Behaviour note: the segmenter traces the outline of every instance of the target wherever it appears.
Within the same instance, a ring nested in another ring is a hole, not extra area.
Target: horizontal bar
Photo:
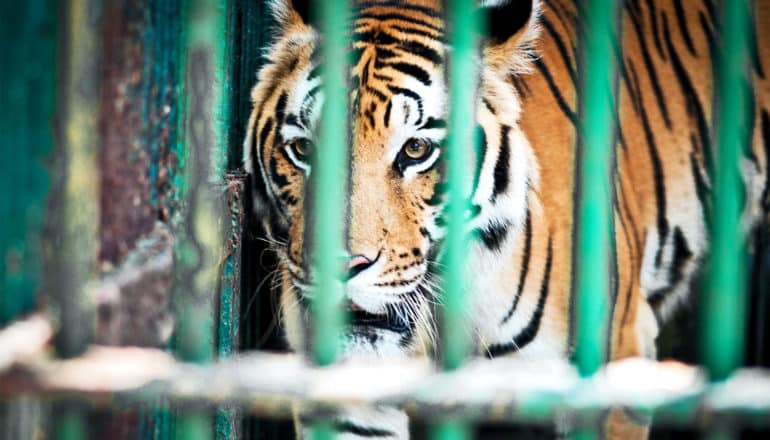
[[[93,347],[84,357],[68,360],[34,360],[0,372],[0,398],[11,398],[21,395],[86,397],[103,406],[139,404],[163,397],[173,405],[199,408],[227,404],[260,415],[288,418],[299,404],[304,414],[326,414],[346,404],[402,406],[412,417],[435,421],[450,418],[466,421],[477,421],[550,423],[556,417],[574,417],[577,421],[600,417],[604,409],[613,406],[626,406],[646,414],[654,414],[656,425],[687,425],[707,423],[715,417],[726,415],[737,423],[770,427],[770,370],[739,370],[724,382],[709,383],[702,369],[677,363],[635,359],[613,362],[590,379],[582,379],[574,367],[562,361],[536,363],[513,359],[477,360],[453,372],[438,373],[428,361],[416,360],[378,365],[352,363],[320,369],[308,366],[301,356],[258,353],[247,354],[237,360],[226,360],[207,365],[178,362],[161,350],[148,349]]]
[[[580,372],[587,377],[597,371],[610,353],[605,353],[608,315],[610,252],[612,221],[612,212],[610,208],[610,174],[613,149],[611,123],[613,79],[616,74],[612,41],[617,2],[613,0],[592,0],[586,4],[586,23],[581,46],[581,85],[580,104],[582,136],[577,149],[578,161],[576,168],[578,182],[575,202],[578,206],[576,244],[574,248],[579,254],[573,259],[577,266],[575,284],[577,291],[577,320],[575,350],[575,360]]]

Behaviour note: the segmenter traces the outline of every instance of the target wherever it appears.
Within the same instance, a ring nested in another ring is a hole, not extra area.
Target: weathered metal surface
[[[105,345],[124,345],[154,347],[162,347],[167,344],[173,329],[173,319],[169,291],[173,254],[173,237],[167,225],[156,221],[153,231],[137,241],[136,248],[126,256],[117,269],[106,274],[98,281],[89,286],[89,296],[94,298],[97,310],[96,331],[96,342]]]
[[[103,23],[103,59],[99,130],[101,141],[99,161],[101,196],[100,201],[100,237],[99,260],[116,263],[132,249],[136,240],[151,230],[156,216],[150,203],[150,182],[148,172],[150,159],[144,140],[144,120],[145,82],[151,78],[145,78],[144,33],[148,25],[147,0],[109,0],[104,2]]]
[[[109,0],[104,3],[103,63],[99,129],[102,145],[99,164],[101,193],[100,206],[100,261],[116,264],[133,249],[138,238],[151,230],[156,219],[169,220],[175,190],[169,183],[169,169],[178,166],[170,144],[176,140],[179,99],[180,28],[179,17],[180,0]]]
[[[53,134],[51,120],[53,115],[56,78],[56,64],[57,2],[53,0],[32,0],[21,2],[0,1],[0,52],[2,58],[0,72],[0,162],[0,229],[0,326],[34,308],[42,264],[41,236],[45,217],[45,202],[50,183],[50,174],[44,165],[53,147]]]

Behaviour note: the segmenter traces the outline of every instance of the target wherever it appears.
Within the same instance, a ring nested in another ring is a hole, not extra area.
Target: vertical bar
[[[612,136],[611,121],[613,84],[616,73],[615,58],[611,48],[618,3],[612,0],[594,0],[586,2],[585,25],[581,33],[582,38],[580,63],[581,79],[580,107],[582,124],[582,141],[578,146],[578,164],[576,171],[578,194],[576,200],[578,213],[576,247],[579,254],[574,260],[577,266],[575,285],[578,294],[575,361],[581,375],[588,376],[596,372],[604,361],[608,320],[609,279],[611,231],[611,184]]]
[[[740,154],[748,146],[751,139],[747,109],[749,87],[746,76],[748,63],[750,33],[747,24],[751,23],[746,1],[720,1],[722,23],[721,30],[722,50],[718,52],[715,76],[716,108],[714,118],[716,126],[717,154],[713,182],[712,262],[705,294],[701,329],[702,333],[701,348],[705,365],[712,380],[723,380],[741,364],[744,355],[745,285],[743,240],[740,228],[740,217],[743,204],[742,185],[739,167]]]
[[[450,129],[447,140],[449,196],[447,211],[447,233],[444,244],[446,251],[445,271],[442,275],[445,294],[441,333],[443,365],[446,370],[459,368],[468,351],[469,339],[467,324],[464,319],[466,307],[465,296],[464,259],[467,246],[464,222],[468,206],[467,197],[468,181],[466,173],[467,155],[473,142],[474,113],[478,73],[476,63],[479,27],[473,0],[451,0],[447,14],[450,39],[451,55],[449,69],[450,100],[449,123]],[[473,78],[473,87],[467,87],[467,78]]]
[[[57,159],[52,172],[54,179],[49,200],[50,235],[45,238],[44,253],[48,276],[44,281],[46,291],[51,292],[52,309],[59,315],[59,329],[55,341],[56,350],[61,357],[73,357],[83,353],[92,338],[93,306],[87,297],[85,286],[95,272],[98,237],[99,205],[98,138],[98,115],[101,80],[101,2],[94,0],[71,0],[63,4],[61,40],[58,57],[59,65],[55,130]],[[88,438],[86,419],[87,407],[78,401],[66,399],[57,403],[53,418],[54,437],[62,440]]]
[[[56,122],[57,162],[53,171],[56,182],[52,186],[49,219],[52,228],[44,249],[49,276],[45,281],[47,291],[51,292],[54,308],[59,314],[60,328],[56,338],[56,348],[61,357],[79,356],[91,339],[90,314],[92,307],[85,294],[85,285],[94,274],[98,239],[98,206],[99,194],[97,157],[98,143],[97,127],[99,102],[100,9],[94,0],[72,0],[65,7],[62,48],[59,55],[60,65]],[[82,87],[87,83],[92,87]]]
[[[0,71],[0,106],[3,110],[0,119],[0,157],[4,158],[0,177],[0,218],[4,222],[0,232],[0,326],[34,308],[41,273],[42,255],[41,237],[45,215],[45,200],[50,183],[48,170],[43,166],[54,145],[51,124],[55,104],[56,62],[57,2],[50,0],[32,0],[25,2],[1,2],[0,7],[0,51],[3,55],[3,67]]]
[[[184,360],[203,363],[211,361],[215,353],[216,312],[220,296],[220,263],[223,259],[225,216],[228,208],[224,202],[222,187],[227,157],[227,130],[230,113],[227,92],[229,85],[227,74],[226,0],[187,0],[184,9],[186,28],[185,92],[187,97],[184,113],[185,117],[184,148],[179,151],[184,168],[179,180],[179,190],[185,202],[185,210],[176,232],[177,246],[174,287],[181,311],[178,315],[177,340],[177,354]],[[176,415],[175,438],[186,439],[208,439],[214,436],[213,416],[206,411],[198,410]]]
[[[314,3],[317,15],[321,22],[323,69],[323,92],[324,100],[318,150],[325,153],[313,165],[313,173],[317,175],[313,195],[313,205],[315,232],[312,266],[316,269],[317,282],[313,296],[313,346],[315,362],[322,366],[332,364],[336,355],[342,321],[340,306],[342,291],[338,275],[338,256],[342,248],[342,211],[344,191],[340,189],[347,179],[345,175],[348,127],[346,122],[347,108],[346,73],[347,65],[346,61],[347,45],[345,22],[348,15],[347,0],[328,0]]]
[[[225,245],[225,258],[222,269],[222,281],[219,305],[218,340],[218,355],[220,359],[231,358],[239,348],[240,332],[239,328],[241,288],[241,260],[243,248],[243,241],[242,226],[245,220],[243,197],[246,185],[246,175],[238,173],[228,173],[225,177],[226,181],[229,218],[227,225],[227,241]],[[216,439],[231,440],[240,438],[242,433],[241,418],[241,411],[234,407],[223,407],[218,409],[216,419]]]
[[[468,180],[466,170],[470,148],[473,143],[473,127],[475,123],[475,109],[478,73],[477,64],[479,25],[473,0],[452,0],[446,13],[451,51],[449,59],[449,82],[450,90],[449,125],[450,129],[447,140],[447,179],[449,183],[449,197],[447,209],[447,232],[444,245],[446,250],[442,280],[445,297],[441,320],[441,348],[443,368],[447,370],[458,369],[467,354],[470,340],[466,320],[465,270],[464,259],[468,244],[465,232],[465,218],[468,208]],[[443,420],[431,429],[431,438],[442,440],[460,440],[470,438],[467,426],[456,420]],[[472,85],[468,88],[468,78]]]

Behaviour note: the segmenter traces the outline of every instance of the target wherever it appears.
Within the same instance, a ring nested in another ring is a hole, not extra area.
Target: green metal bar
[[[575,285],[578,294],[575,361],[581,375],[588,376],[596,372],[605,359],[608,312],[610,252],[612,215],[610,210],[612,145],[612,93],[616,69],[612,45],[618,3],[612,0],[592,0],[585,4],[585,26],[582,30],[582,39],[580,63],[581,79],[580,108],[582,120],[582,142],[578,145],[577,188],[578,217],[575,227],[577,233],[575,250],[580,253],[575,259],[577,267]]]
[[[468,207],[466,166],[473,141],[473,133],[476,86],[476,80],[471,80],[472,87],[468,87],[469,79],[478,78],[477,60],[479,26],[473,0],[452,0],[449,5],[447,15],[450,38],[451,55],[449,68],[450,98],[449,124],[451,128],[447,140],[449,199],[447,210],[447,224],[448,230],[444,244],[446,255],[444,263],[446,269],[442,275],[445,294],[441,332],[443,367],[448,370],[457,369],[461,364],[469,348],[469,333],[465,319],[466,309],[464,263],[467,247],[467,237],[465,233],[465,217]]]
[[[323,151],[322,160],[314,161],[313,172],[317,177],[313,191],[314,203],[314,212],[319,214],[314,218],[315,236],[312,265],[316,270],[317,280],[312,304],[314,321],[313,332],[313,346],[315,362],[322,366],[331,364],[336,356],[342,321],[340,306],[342,292],[339,274],[338,256],[342,248],[342,209],[344,191],[340,190],[345,183],[347,132],[346,63],[347,43],[345,22],[348,13],[347,0],[329,0],[314,3],[316,14],[321,21],[323,69],[323,84],[324,108],[322,114],[318,151]]]
[[[215,186],[223,184],[228,150],[228,125],[230,116],[228,63],[227,15],[227,0],[188,0],[185,5],[186,29],[185,87],[187,100],[184,110],[185,118],[184,149],[180,149],[184,166],[178,187],[181,195],[186,202],[186,210],[177,230],[177,254],[174,284],[175,294],[180,304],[177,332],[177,354],[184,360],[204,363],[213,360],[217,345],[215,320],[222,293],[228,308],[232,305],[231,290],[221,288],[221,263],[225,261],[224,246],[225,222],[229,220],[221,189]],[[179,439],[212,438],[215,434],[213,416],[207,411],[189,411],[176,416],[175,435]],[[216,434],[227,433],[232,421],[227,414],[220,414],[216,422]],[[228,320],[233,311],[221,310]],[[230,352],[232,347],[224,347],[225,352]]]
[[[444,298],[441,320],[441,353],[444,370],[454,370],[460,367],[468,351],[470,343],[469,331],[465,317],[467,308],[465,290],[466,283],[464,259],[467,252],[468,238],[465,232],[465,217],[468,210],[467,179],[466,165],[473,141],[473,127],[475,123],[476,81],[478,74],[477,62],[480,25],[473,0],[451,0],[446,14],[451,52],[449,63],[450,108],[449,113],[450,129],[446,143],[448,162],[447,171],[449,186],[449,197],[447,209],[447,233],[444,244],[445,248],[444,271],[442,275]],[[431,438],[445,440],[458,440],[470,438],[470,434],[465,424],[455,420],[443,420],[431,428]]]
[[[34,308],[42,265],[41,237],[45,215],[45,202],[50,183],[48,170],[44,167],[45,159],[52,149],[53,139],[51,124],[55,102],[56,64],[57,1],[49,0],[34,0],[26,2],[1,2],[0,9],[0,48],[4,61],[0,74],[0,106],[3,110],[0,119],[0,157],[4,158],[0,177],[0,217],[3,221],[3,227],[0,231],[0,326],[22,314]]]
[[[465,440],[471,438],[471,436],[468,427],[463,423],[455,421],[447,421],[439,424],[431,430],[430,437],[433,440]]]
[[[701,351],[704,363],[712,380],[723,380],[742,363],[744,355],[745,289],[745,257],[740,226],[740,217],[743,204],[741,191],[742,185],[739,168],[739,158],[750,140],[745,133],[749,126],[747,101],[750,88],[746,83],[750,32],[746,31],[750,18],[744,1],[721,1],[722,28],[721,36],[723,50],[718,53],[715,90],[717,106],[714,116],[718,149],[713,180],[712,262],[706,290],[704,294],[701,333]]]

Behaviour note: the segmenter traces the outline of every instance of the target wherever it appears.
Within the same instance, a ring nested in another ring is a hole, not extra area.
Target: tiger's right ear
[[[312,27],[313,23],[311,19],[310,8],[310,0],[269,0],[269,8],[278,26],[278,32],[280,37],[288,35],[292,33],[306,31],[308,27]]]

